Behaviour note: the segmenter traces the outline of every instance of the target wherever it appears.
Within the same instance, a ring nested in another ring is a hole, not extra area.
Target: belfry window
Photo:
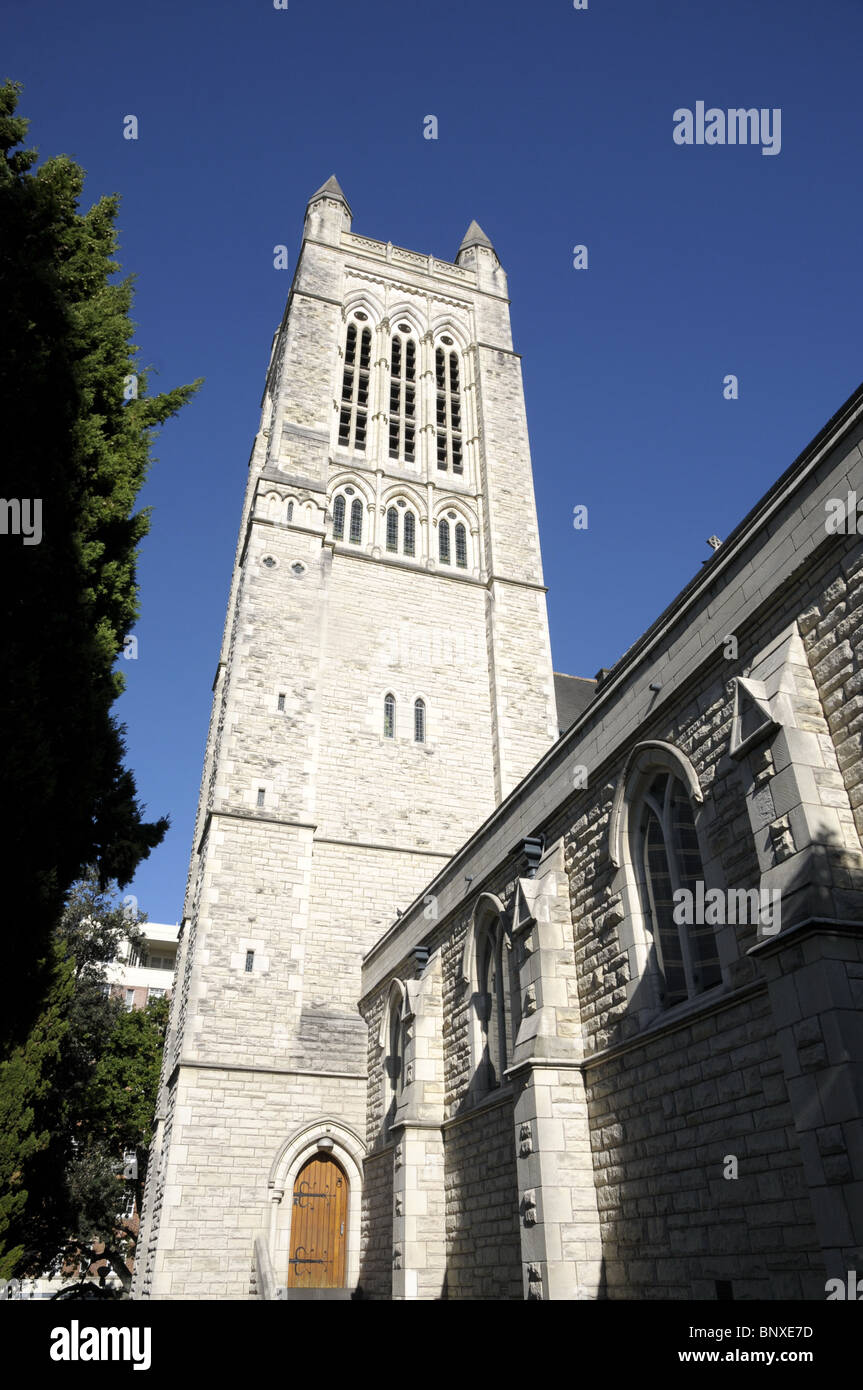
[[[404,543],[403,547],[405,556],[415,556],[415,518],[412,512],[406,511],[404,515],[403,528]]]
[[[335,499],[333,505],[333,533],[334,539],[340,540],[344,538],[346,503],[346,498],[342,495],[338,495]]]
[[[385,738],[393,739],[395,735],[395,698],[392,693],[388,693],[385,697],[384,702],[384,719],[383,734]]]
[[[426,739],[426,708],[423,699],[416,699],[414,706],[414,741],[418,743],[425,743]]]
[[[630,823],[634,836],[633,859],[640,881],[644,915],[651,928],[661,982],[660,997],[663,1007],[671,1007],[720,983],[721,973],[713,927],[706,923],[675,922],[675,892],[684,888],[691,895],[689,901],[698,901],[697,885],[704,875],[690,799],[683,782],[670,771],[660,771],[652,780],[631,814]]]
[[[360,498],[354,498],[351,505],[349,539],[352,544],[360,544],[362,540],[362,504]]]
[[[415,340],[410,335],[410,324],[400,323],[392,339],[390,365],[389,444],[389,458],[412,463],[415,457],[416,400],[416,371],[417,349]]]
[[[450,564],[450,530],[449,523],[445,520],[441,520],[438,527],[439,537],[439,559],[441,563]]]
[[[390,507],[387,512],[386,517],[386,549],[390,552],[398,552],[398,541],[399,523],[398,510],[394,507]]]
[[[348,324],[346,332],[338,440],[339,446],[359,452],[365,451],[368,408],[371,347],[371,328],[361,326],[353,320]]]
[[[438,346],[435,356],[436,400],[436,429],[437,469],[458,474],[463,473],[462,446],[461,398],[460,366],[458,354],[454,348]],[[443,343],[452,343],[452,339],[443,339]]]

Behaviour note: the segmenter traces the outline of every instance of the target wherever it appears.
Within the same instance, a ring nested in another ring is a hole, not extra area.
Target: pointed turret
[[[353,213],[343,191],[335,175],[333,173],[326,182],[312,196],[309,200],[308,206],[321,198],[328,198],[340,200],[348,210],[349,216]]]
[[[338,245],[342,231],[350,231],[352,219],[352,210],[334,173],[310,198],[306,208],[305,229],[305,236],[334,245]]]
[[[507,294],[506,279],[493,244],[475,219],[470,222],[454,262],[461,267],[474,270],[477,276],[477,284],[482,288],[496,293]]]
[[[470,224],[460,246],[456,261],[457,261],[462,252],[471,247],[482,246],[494,252],[493,244],[484,232],[475,219]]]

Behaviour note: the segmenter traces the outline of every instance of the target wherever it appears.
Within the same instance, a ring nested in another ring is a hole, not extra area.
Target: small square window
[[[265,803],[265,789],[259,787],[257,794],[257,807],[260,808],[264,807]]]
[[[247,950],[245,960],[245,973],[252,973],[254,968],[254,950]]]
[[[280,692],[278,696],[277,707],[279,711],[285,711],[285,705],[286,695]]]

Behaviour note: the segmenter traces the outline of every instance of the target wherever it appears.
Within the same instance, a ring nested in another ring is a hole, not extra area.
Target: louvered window
[[[436,400],[436,432],[437,466],[439,470],[459,474],[463,472],[460,368],[458,355],[455,350],[438,347],[435,356]]]
[[[365,452],[368,409],[371,348],[371,330],[352,321],[347,325],[338,438],[339,446],[359,452]]]
[[[417,348],[408,324],[400,324],[392,340],[390,361],[389,458],[412,463],[415,459],[416,399],[416,372]]]

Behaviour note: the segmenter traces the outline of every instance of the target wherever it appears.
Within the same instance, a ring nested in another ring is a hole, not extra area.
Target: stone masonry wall
[[[796,1299],[823,1296],[823,1266],[767,997],[760,992],[723,1011],[702,1018],[587,1069],[587,1087],[607,1297],[715,1299],[715,1280],[731,1280],[735,1299]],[[738,1163],[736,1178],[725,1177],[731,1157]]]
[[[390,1300],[392,1293],[393,1244],[392,1236],[393,1216],[393,1145],[390,1144],[367,1156],[364,1166],[362,1237],[362,1251],[360,1265],[360,1284],[364,1298]]]
[[[518,1203],[511,1098],[445,1125],[446,1259],[446,1296],[450,1299],[520,1300],[522,1296]]]

